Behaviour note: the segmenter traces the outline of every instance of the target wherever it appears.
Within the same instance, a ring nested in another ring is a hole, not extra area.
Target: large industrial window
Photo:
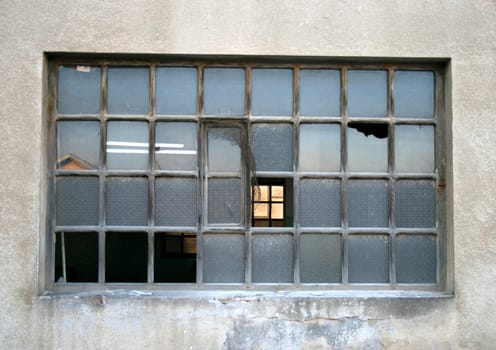
[[[49,234],[47,238],[48,279],[54,290],[79,286],[110,287],[117,283],[162,288],[178,284],[213,289],[229,284],[229,288],[385,289],[442,290],[446,274],[444,108],[444,67],[436,64],[343,64],[257,59],[175,61],[171,59],[134,61],[56,58],[49,61],[49,173]]]

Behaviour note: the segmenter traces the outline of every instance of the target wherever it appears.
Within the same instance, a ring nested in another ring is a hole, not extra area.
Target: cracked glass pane
[[[240,173],[241,169],[241,132],[239,128],[210,128],[208,131],[208,172],[231,172]]]
[[[350,123],[348,126],[348,153],[347,166],[349,171],[356,172],[386,172],[388,169],[388,124],[382,124]]]

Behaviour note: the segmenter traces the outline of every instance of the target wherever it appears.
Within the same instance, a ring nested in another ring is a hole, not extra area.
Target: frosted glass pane
[[[150,102],[149,85],[149,69],[142,67],[133,68],[131,67],[112,67],[108,69],[108,105],[107,109],[109,114],[148,114]]]
[[[300,72],[300,115],[305,116],[340,116],[340,99],[341,95],[340,91],[341,85],[340,81],[341,77],[339,70],[315,69],[302,69]]]
[[[142,232],[107,232],[105,243],[105,282],[147,282],[148,246],[148,237],[146,233]]]
[[[253,236],[252,243],[252,281],[255,283],[289,283],[293,282],[293,240],[291,235],[281,234],[266,234],[264,235],[258,234]]]
[[[157,114],[176,115],[192,115],[197,114],[198,84],[198,72],[196,68],[190,67],[156,67],[156,108]]]
[[[204,114],[213,115],[222,115],[226,116],[233,115],[241,115],[245,114],[245,92],[246,88],[245,77],[245,70],[240,68],[206,68],[204,72]]]
[[[397,125],[395,133],[395,170],[398,172],[434,172],[434,127],[429,125]]]
[[[210,172],[235,172],[239,173],[241,169],[241,150],[240,146],[241,138],[240,128],[210,128],[208,131],[208,167]]]
[[[59,177],[56,181],[56,224],[61,226],[66,225],[97,225],[99,221],[99,180],[95,177]]]
[[[399,227],[415,227],[428,228],[435,227],[436,223],[436,195],[434,182],[428,181],[422,181],[404,180],[396,182],[396,225]]]
[[[388,168],[388,128],[387,124],[358,124],[354,123],[349,125],[348,130],[348,170],[358,172],[385,172]]]
[[[58,77],[58,105],[57,109],[59,114],[99,114],[101,103],[101,68],[88,66],[73,66],[71,67],[59,66]]]
[[[132,170],[144,170],[148,168],[149,136],[148,123],[144,122],[118,121],[113,121],[108,123],[107,136],[107,169]]]
[[[252,114],[256,116],[291,116],[293,113],[293,69],[278,69],[256,68],[252,70]]]
[[[384,227],[388,226],[388,190],[387,181],[377,180],[350,180],[348,183],[348,222],[350,227]]]
[[[397,249],[397,269],[397,281],[400,283],[436,283],[437,275],[436,240],[434,236],[399,235],[396,243]]]
[[[98,234],[95,232],[56,232],[55,251],[55,282],[98,282]],[[65,266],[66,278],[64,281],[63,264],[63,254],[65,254]],[[63,248],[65,246],[65,252]]]
[[[155,165],[158,170],[197,170],[197,127],[196,123],[186,122],[160,122],[156,124],[156,142],[154,150],[155,152]]]
[[[148,219],[148,179],[144,178],[110,178],[106,184],[106,221],[107,225],[120,225],[143,226],[147,225]]]
[[[256,171],[293,171],[293,129],[291,125],[287,124],[257,124],[252,127],[252,132],[253,152],[255,160]]]
[[[241,180],[237,179],[210,179],[208,182],[208,222],[211,224],[241,224]]]
[[[299,171],[339,171],[341,158],[341,145],[340,126],[337,124],[302,124],[300,127],[300,136]]]
[[[203,275],[205,283],[241,283],[245,280],[244,245],[244,236],[240,235],[214,234],[204,235],[203,243],[204,267]]]
[[[337,283],[341,282],[341,241],[340,236],[336,235],[310,234],[302,234],[300,245],[300,277],[302,283]]]
[[[100,153],[100,139],[101,135],[99,122],[87,121],[61,121],[57,123],[57,168],[64,170],[84,170],[97,169],[99,165]]]
[[[349,260],[348,264],[349,282],[354,283],[385,283],[389,282],[389,242],[387,236],[370,236],[360,235],[358,236],[351,236],[348,242],[348,250]]]
[[[355,117],[383,117],[387,116],[388,78],[387,71],[377,70],[350,70],[347,72],[348,94],[348,115]]]
[[[311,179],[300,180],[300,204],[299,208],[300,216],[300,226],[305,227],[337,227],[341,225],[341,209],[340,180]]]
[[[155,185],[155,224],[158,226],[196,226],[197,220],[197,182],[196,178],[157,178]]]
[[[434,114],[434,74],[430,71],[396,71],[394,75],[394,113],[396,117],[409,117],[432,118]]]

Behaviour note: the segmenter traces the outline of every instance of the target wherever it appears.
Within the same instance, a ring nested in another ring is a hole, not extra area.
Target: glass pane
[[[340,94],[341,85],[340,80],[341,78],[339,70],[315,69],[302,69],[300,72],[300,115],[305,116],[340,116],[340,102],[341,92]]]
[[[429,173],[434,171],[434,127],[427,125],[397,125],[395,133],[395,170],[398,172],[422,172]]]
[[[256,116],[291,116],[293,113],[293,69],[276,69],[256,68],[252,70],[252,114]]]
[[[101,68],[88,66],[77,66],[69,67],[59,66],[58,77],[58,105],[57,109],[59,114],[99,114],[101,105]]]
[[[241,283],[245,281],[244,236],[232,234],[208,234],[203,236],[204,238],[203,252],[204,256],[204,268],[203,275],[205,283]]]
[[[156,193],[155,200],[155,224],[158,226],[196,226],[197,220],[197,182],[196,178],[158,178],[155,183],[155,189]]]
[[[350,236],[348,243],[348,250],[349,260],[348,264],[349,280],[350,283],[385,283],[389,282],[389,252],[389,242],[387,236],[372,236],[359,235],[355,236]]]
[[[77,232],[57,232],[55,246],[55,282],[63,283],[64,282],[98,282],[98,234],[94,232],[81,233]],[[64,268],[66,277],[64,280]],[[65,257],[65,267],[63,266],[64,262]]]
[[[255,166],[257,171],[293,171],[293,129],[291,125],[287,124],[257,124],[252,127],[252,132],[253,152],[255,160]]]
[[[61,121],[57,123],[57,168],[64,170],[84,170],[97,169],[99,165],[100,153],[100,137],[101,135],[99,122],[87,121]]]
[[[197,114],[198,84],[198,72],[196,68],[190,67],[156,67],[156,110],[157,114],[176,115],[192,115]]]
[[[107,109],[109,114],[148,114],[150,102],[149,85],[149,68],[141,67],[112,67],[108,69],[108,105]]]
[[[154,265],[154,282],[185,283],[192,283],[196,282],[196,236],[192,234],[178,233],[156,233],[154,240],[155,244]]]
[[[301,234],[300,252],[301,256],[300,261],[300,274],[302,283],[337,283],[341,282],[341,238],[337,235],[311,234]]]
[[[210,128],[208,131],[208,168],[209,172],[234,172],[239,173],[241,170],[241,146],[240,148],[241,137],[240,128]]]
[[[61,226],[68,225],[97,225],[99,221],[99,181],[97,177],[59,177],[56,181],[56,224]]]
[[[254,203],[254,218],[258,219],[259,218],[269,218],[269,204],[267,203]]]
[[[209,179],[208,184],[208,222],[211,224],[241,224],[241,179],[223,179]]]
[[[377,70],[350,70],[347,72],[348,94],[348,115],[355,117],[383,117],[387,116],[388,78],[387,71]]]
[[[293,240],[291,235],[283,234],[258,234],[253,236],[252,243],[252,281],[256,283],[289,283],[293,282]]]
[[[270,186],[262,185],[257,185],[253,187],[253,191],[254,201],[269,201],[269,192]]]
[[[155,162],[156,168],[160,170],[197,170],[197,127],[196,123],[186,122],[158,122],[156,126]]]
[[[358,172],[385,172],[388,168],[388,124],[365,124],[351,123],[348,128],[348,170]]]
[[[388,188],[387,181],[377,180],[350,180],[348,183],[348,222],[350,227],[384,227],[388,226]]]
[[[271,204],[271,215],[272,219],[284,219],[284,208],[282,203],[277,203],[275,204]]]
[[[423,181],[403,180],[396,183],[396,226],[401,227],[417,227],[428,228],[435,227],[436,223],[436,195],[434,182],[428,181]]]
[[[305,227],[339,227],[341,224],[341,207],[340,180],[310,179],[300,180],[300,226]]]
[[[340,171],[341,149],[341,145],[340,126],[337,124],[302,124],[300,127],[300,137],[299,170],[302,171]]]
[[[108,123],[107,138],[107,169],[132,170],[144,170],[148,168],[149,136],[148,123],[144,122],[122,121],[112,121]]]
[[[434,74],[430,71],[396,71],[394,75],[394,113],[396,117],[409,117],[432,118],[434,114]]]
[[[271,186],[271,200],[274,202],[283,202],[284,200],[284,186]]]
[[[206,68],[204,72],[204,114],[213,115],[241,115],[245,114],[245,92],[246,88],[245,77],[245,70],[241,68]]]
[[[436,268],[437,270],[436,245],[436,240],[434,236],[399,235],[397,239],[397,281],[400,283],[436,283],[437,277]]]
[[[106,221],[107,225],[118,225],[145,226],[148,222],[148,178],[109,178],[106,183]]]
[[[148,247],[148,237],[146,233],[142,232],[107,232],[105,244],[105,282],[147,282]]]

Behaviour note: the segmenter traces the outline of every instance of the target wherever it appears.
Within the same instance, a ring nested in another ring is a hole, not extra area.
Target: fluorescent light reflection
[[[113,153],[144,154],[148,154],[149,143],[136,142],[114,141],[108,141],[106,146],[123,147],[128,147],[126,148],[108,148],[107,151],[109,153]],[[196,150],[179,150],[180,148],[184,148],[185,145],[180,143],[156,143],[155,148],[156,154],[171,154],[194,155],[198,154]],[[172,149],[160,149],[162,148],[174,148]],[[139,149],[141,148],[147,148],[145,149]]]

